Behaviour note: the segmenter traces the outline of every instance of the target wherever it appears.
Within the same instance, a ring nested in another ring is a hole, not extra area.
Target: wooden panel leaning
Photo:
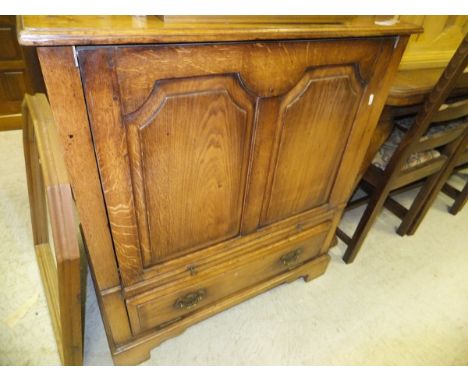
[[[72,194],[54,122],[46,96],[42,94],[26,95],[22,104],[23,122],[23,138],[34,245],[41,276],[49,308],[54,331],[61,360],[64,365],[81,365],[83,358],[82,293],[80,247]],[[52,237],[49,237],[49,218]]]
[[[337,235],[348,245],[343,258],[346,263],[353,262],[366,237],[373,223],[384,206],[401,218],[402,222],[397,231],[400,235],[413,234],[423,218],[435,197],[442,187],[449,174],[452,170],[461,151],[466,145],[466,133],[467,127],[466,118],[454,128],[427,136],[430,125],[435,121],[442,121],[465,117],[458,112],[448,113],[440,108],[466,67],[468,59],[468,39],[466,35],[434,88],[427,98],[415,120],[401,140],[390,159],[383,168],[372,164],[364,175],[362,184],[364,189],[369,195],[369,202],[352,238],[337,228]],[[421,189],[409,210],[404,207],[389,197],[391,192],[401,187],[415,183],[421,179],[425,179]],[[411,155],[425,150],[438,148],[439,155],[423,163],[419,163],[414,166],[407,166]],[[362,199],[349,205],[354,207],[362,203]]]

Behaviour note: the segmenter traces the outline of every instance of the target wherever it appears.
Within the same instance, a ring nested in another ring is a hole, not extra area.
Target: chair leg
[[[343,260],[348,264],[352,263],[355,259],[369,231],[383,207],[385,201],[388,195],[388,190],[387,192],[376,193],[372,196],[366,209],[348,245],[343,257]]]
[[[440,192],[452,173],[458,158],[468,144],[468,133],[466,133],[460,142],[456,142],[451,149],[456,148],[450,156],[450,159],[445,168],[440,174],[435,174],[428,179],[428,183],[434,184],[426,198],[427,199],[420,202],[421,208],[418,209],[418,212],[410,224],[406,232],[407,235],[413,235],[421,223],[439,193]]]
[[[439,174],[437,173],[428,178],[424,183],[420,191],[419,191],[410,208],[403,218],[401,223],[397,229],[397,233],[402,236],[407,235],[411,235],[415,232],[409,233],[412,225],[422,210],[427,209],[432,205],[434,198],[431,198],[431,194],[434,190],[434,187],[438,187],[438,180]]]
[[[466,203],[468,199],[468,180],[460,193],[458,195],[455,200],[454,204],[450,207],[449,212],[454,215],[455,215],[463,208]]]
[[[426,215],[446,181],[448,180],[449,174],[443,175],[437,180],[432,188],[425,198],[417,198],[413,204],[415,207],[416,214],[412,215],[407,225],[403,226],[403,224],[399,227],[399,231],[402,226],[404,230],[404,234],[409,235],[414,235],[414,234]],[[433,177],[436,177],[436,173]]]

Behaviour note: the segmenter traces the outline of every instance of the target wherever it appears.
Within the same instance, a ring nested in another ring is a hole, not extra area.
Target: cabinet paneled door
[[[198,251],[201,257],[207,250],[222,242],[239,245],[249,240],[249,234],[265,229],[286,219],[320,209],[330,210],[346,200],[339,191],[347,175],[340,171],[345,148],[351,133],[359,122],[357,116],[359,108],[365,109],[368,102],[363,96],[383,45],[388,38],[355,43],[355,49],[346,50],[346,42],[277,42],[175,46],[151,46],[80,49],[78,54],[102,184],[121,273],[125,285],[131,285],[157,274],[159,264]]]

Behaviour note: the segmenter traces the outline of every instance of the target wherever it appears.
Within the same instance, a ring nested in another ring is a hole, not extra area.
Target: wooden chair
[[[408,229],[406,234],[414,234],[417,228],[420,224],[425,214],[432,204],[439,191],[443,192],[454,200],[453,206],[449,207],[449,212],[455,215],[461,210],[466,203],[468,196],[468,181],[465,182],[465,186],[459,191],[448,183],[450,176],[464,169],[468,168],[468,136],[464,140],[460,145],[450,160],[445,169],[441,174],[433,191],[420,206],[419,210]],[[458,106],[455,116],[468,115],[468,101],[465,102]],[[451,111],[450,108],[442,111],[450,115]],[[468,131],[466,131],[464,135],[468,135]]]
[[[26,95],[22,104],[23,122],[23,138],[33,235],[36,255],[49,308],[54,331],[61,360],[64,365],[81,365],[83,358],[83,319],[82,298],[86,295],[81,291],[85,284],[81,279],[86,272],[82,272],[83,264],[83,248],[79,240],[80,236],[76,223],[73,198],[54,122],[47,99],[42,93],[32,96]],[[49,225],[51,232],[49,236]]]
[[[367,206],[353,235],[350,237],[341,230],[337,228],[337,236],[348,245],[343,258],[346,263],[353,262],[371,227],[384,205],[403,220],[397,231],[400,235],[413,234],[437,194],[443,186],[443,178],[455,165],[455,160],[467,143],[467,126],[466,119],[455,127],[433,134],[427,134],[431,124],[435,121],[447,121],[459,116],[456,111],[446,112],[441,106],[465,69],[468,61],[468,37],[466,36],[433,89],[426,99],[414,122],[402,139],[384,169],[379,168],[373,164],[368,168],[361,183],[368,196],[350,203],[349,208],[354,207],[368,201]],[[415,184],[424,178],[421,189],[409,210],[390,197],[390,193],[403,187]],[[438,148],[440,155],[422,163],[412,166],[408,166],[409,160],[417,153],[426,152]]]

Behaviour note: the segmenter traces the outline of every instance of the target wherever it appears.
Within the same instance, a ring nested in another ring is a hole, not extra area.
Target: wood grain
[[[153,17],[77,17],[24,18],[20,39],[31,44],[78,44],[76,68],[70,47],[42,47],[40,54],[71,180],[90,253],[95,286],[115,364],[136,363],[148,358],[150,349],[199,321],[270,288],[304,275],[307,281],[324,273],[329,260],[326,254],[335,234],[335,229],[352,188],[402,54],[412,28],[402,24],[385,27],[353,21],[343,25],[259,24],[184,26],[159,24]],[[278,258],[288,254],[302,244],[309,248],[303,264],[290,270],[278,267]],[[208,290],[206,304],[185,315],[172,314],[173,305],[186,306],[203,298],[195,286]],[[97,29],[110,22],[115,24],[104,33]],[[172,44],[154,44],[160,42],[181,42]]]
[[[89,263],[98,290],[105,290],[120,285],[120,280],[101,187],[92,140],[89,129],[88,120],[79,71],[75,64],[72,48],[67,47],[38,48],[38,53],[52,111],[63,152],[65,163],[80,221],[89,254]],[[122,311],[112,305],[104,305],[101,313],[105,324],[108,329],[111,347],[113,345],[112,338],[129,339],[131,331],[127,322],[125,331],[125,320],[122,321],[122,316],[112,315],[111,311]]]
[[[128,298],[192,273],[191,270],[205,269],[223,264],[247,253],[256,253],[266,247],[272,246],[274,242],[288,240],[288,238],[333,218],[336,213],[336,209],[331,209],[326,206],[322,206],[262,228],[248,235],[241,235],[229,240],[224,241],[179,257],[174,257],[145,270],[144,281],[124,288],[124,296]]]
[[[277,142],[277,152],[270,169],[271,183],[263,209],[262,226],[328,202],[331,190],[350,131],[353,125],[358,105],[361,99],[365,84],[361,84],[356,76],[355,68],[351,66],[345,67],[321,68],[308,71],[298,84],[282,99],[278,115]]]
[[[196,273],[183,278],[127,300],[128,309],[133,331],[136,334],[146,330],[186,316],[201,308],[214,303],[243,289],[298,266],[320,255],[320,250],[330,226],[329,221],[309,230],[301,232],[285,241],[280,241],[271,246],[263,248],[256,252],[252,252],[245,256],[234,258],[228,264],[223,263],[216,267],[202,268],[197,268]],[[201,289],[204,295],[201,301],[192,308],[178,308],[173,306],[177,299]],[[291,259],[289,264],[283,264],[281,257],[291,253],[298,250],[296,259]]]
[[[164,23],[158,16],[22,16],[19,25],[18,37],[21,44],[26,45],[76,45],[99,44],[140,44],[147,43],[233,41],[324,38],[405,35],[422,32],[422,27],[402,22],[385,25],[375,24],[374,18],[362,17],[348,23],[334,24],[320,22],[306,23],[291,23],[287,24],[261,23],[202,23],[198,24]]]
[[[156,84],[151,96],[139,110],[127,118],[129,151],[140,234],[148,232],[148,250],[141,244],[146,267],[159,261],[239,235],[249,158],[254,106],[254,99],[243,89],[236,76],[216,76],[216,77],[166,81]]]

